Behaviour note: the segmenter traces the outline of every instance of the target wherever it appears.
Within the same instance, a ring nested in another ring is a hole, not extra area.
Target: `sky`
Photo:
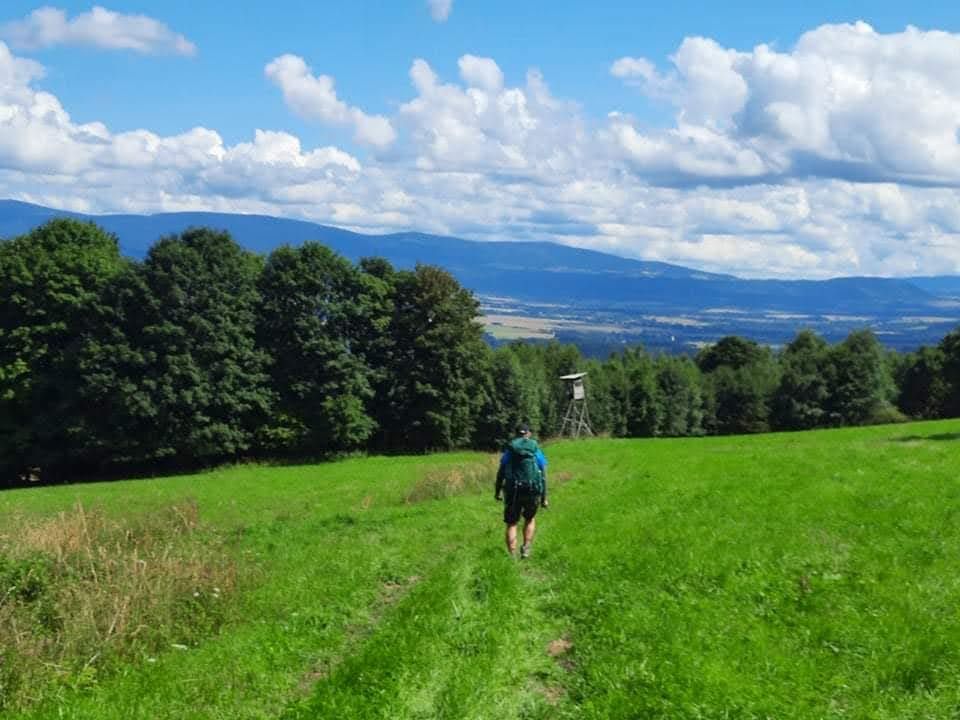
[[[960,274],[960,10],[944,2],[669,2],[548,2],[541,0],[402,0],[340,3],[236,0],[229,9],[193,0],[51,4],[6,0],[0,7],[0,197],[91,213],[199,210],[254,213],[305,219],[365,232],[411,230],[483,240],[544,240],[748,277],[807,278]]]

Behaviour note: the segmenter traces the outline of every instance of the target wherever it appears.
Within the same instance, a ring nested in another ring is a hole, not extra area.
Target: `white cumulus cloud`
[[[581,156],[586,134],[576,106],[553,97],[539,72],[530,70],[522,87],[505,87],[502,72],[493,59],[464,55],[458,63],[464,85],[443,82],[425,60],[417,59],[412,66],[409,74],[417,96],[400,106],[398,122],[407,132],[409,152],[415,157],[416,165],[421,169],[500,172],[545,179],[583,165]]]
[[[282,204],[285,189],[302,185],[327,183],[337,187],[336,199],[344,197],[350,181],[363,169],[355,158],[338,148],[303,149],[298,138],[285,133],[257,130],[252,141],[227,147],[219,133],[201,126],[177,135],[163,136],[144,129],[114,133],[102,123],[76,124],[55,96],[35,89],[32,84],[43,75],[41,65],[15,57],[0,41],[0,197],[13,197],[93,210],[137,211],[201,206],[203,197],[219,209],[265,210],[267,203]],[[71,188],[83,186],[91,196],[70,198]],[[125,188],[122,196],[116,194],[117,187]]]
[[[184,36],[173,31],[163,23],[146,15],[123,14],[95,5],[90,11],[69,18],[64,10],[53,7],[43,7],[33,11],[24,19],[0,25],[0,37],[16,47],[26,49],[44,48],[59,45],[82,45],[114,50],[130,50],[142,53],[171,53],[189,56],[196,54],[196,46]]]
[[[0,91],[12,92],[18,88],[22,89],[27,87],[30,82],[43,77],[45,73],[43,66],[39,63],[31,60],[14,56],[3,42],[0,42]]]
[[[689,126],[719,133],[724,153],[757,159],[763,168],[744,173],[740,162],[731,165],[730,179],[818,176],[860,181],[960,185],[960,78],[954,70],[960,53],[960,35],[909,27],[900,33],[881,34],[864,22],[852,24],[826,25],[805,33],[791,50],[782,53],[764,44],[746,52],[725,48],[709,38],[686,38],[671,59],[672,69],[661,74],[647,59],[624,57],[611,64],[611,74],[676,107],[676,129],[648,142],[663,142],[682,157]],[[629,134],[620,133],[624,153],[636,156]],[[714,168],[711,163],[703,177],[712,177]]]
[[[326,124],[353,127],[357,142],[379,148],[385,148],[392,144],[397,136],[389,119],[379,115],[368,115],[358,108],[349,106],[337,97],[334,79],[327,75],[314,76],[306,62],[299,56],[287,54],[275,59],[266,66],[265,75],[281,89],[286,103],[297,115],[309,120],[316,120]]]
[[[464,55],[459,59],[458,64],[461,76],[467,86],[475,87],[490,93],[497,93],[502,89],[504,82],[504,76],[494,59],[478,57],[471,55]]]

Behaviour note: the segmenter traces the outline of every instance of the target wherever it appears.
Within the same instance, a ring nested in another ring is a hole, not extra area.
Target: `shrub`
[[[891,424],[908,422],[909,418],[903,412],[889,402],[881,402],[871,411],[865,424],[871,425],[882,424]]]

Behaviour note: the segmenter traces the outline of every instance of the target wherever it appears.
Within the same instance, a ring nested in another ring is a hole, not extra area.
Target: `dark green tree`
[[[95,435],[103,448],[113,448],[113,461],[156,467],[184,467],[238,457],[252,450],[256,433],[271,413],[271,397],[266,370],[269,357],[255,346],[256,309],[260,301],[256,283],[263,261],[240,248],[226,233],[194,228],[180,235],[162,238],[150,250],[144,263],[119,281],[111,292],[115,325],[110,340],[89,345],[86,350],[84,392],[91,404],[109,409],[110,416],[101,416]]]
[[[697,358],[700,369],[705,373],[710,400],[709,429],[719,434],[748,433],[769,431],[769,403],[778,379],[777,367],[768,348],[762,347],[755,342],[734,336],[728,336],[701,351]]]
[[[499,349],[498,352],[508,353],[516,359],[519,370],[524,391],[524,400],[526,404],[523,414],[523,420],[529,423],[533,431],[542,435],[546,435],[550,432],[544,420],[543,412],[548,403],[548,397],[551,393],[551,387],[546,381],[544,365],[544,347],[520,341],[516,341]]]
[[[531,408],[536,400],[536,393],[526,385],[523,371],[516,355],[504,347],[496,351],[489,351],[488,370],[486,377],[485,399],[478,416],[473,444],[477,447],[494,448],[501,448],[514,436],[514,432],[521,422],[530,422]]]
[[[623,353],[613,355],[603,365],[607,391],[607,403],[609,418],[609,431],[613,437],[628,437],[628,425],[631,408],[631,388],[628,364]]]
[[[90,223],[58,218],[22,236],[0,243],[0,475],[0,484],[26,466],[37,466],[44,480],[53,480],[82,469],[84,459],[80,448],[84,415],[98,411],[78,398],[78,353],[85,342],[101,333],[99,321],[103,313],[100,299],[104,288],[124,267],[116,238]]]
[[[360,279],[363,287],[361,297],[365,308],[360,315],[361,322],[352,344],[355,352],[363,357],[373,393],[367,404],[367,414],[374,420],[374,431],[368,442],[370,448],[381,451],[396,449],[390,444],[395,440],[391,427],[395,417],[393,372],[396,361],[395,314],[396,283],[399,276],[390,263],[383,258],[369,257],[362,258],[359,264]]]
[[[696,364],[686,356],[663,356],[656,360],[656,370],[657,396],[659,400],[657,435],[668,436],[703,435],[704,403],[702,377]]]
[[[828,406],[832,369],[829,356],[830,350],[825,340],[809,330],[802,330],[786,347],[780,356],[781,377],[773,397],[771,417],[773,428],[781,430],[804,430],[828,425],[830,421]]]
[[[84,342],[78,356],[79,377],[77,390],[88,406],[96,409],[95,413],[85,413],[80,419],[83,431],[77,434],[81,438],[83,455],[97,472],[108,472],[134,464],[148,470],[152,456],[147,449],[156,430],[155,418],[157,407],[152,393],[156,388],[154,382],[143,382],[149,363],[155,357],[150,338],[144,335],[144,313],[150,302],[151,294],[145,282],[142,263],[129,263],[104,289],[99,333]]]
[[[629,401],[626,422],[627,435],[633,437],[649,437],[655,435],[660,422],[660,403],[655,362],[640,348],[624,352],[623,358],[629,389]]]
[[[390,328],[394,343],[390,360],[390,386],[385,401],[389,448],[420,451],[466,446],[473,437],[478,413],[486,401],[484,376],[486,351],[482,327],[477,321],[479,306],[472,293],[465,289],[446,271],[429,265],[418,265],[414,272],[402,271],[395,273],[393,284],[394,312]]]
[[[735,434],[768,432],[769,428],[769,410],[768,399],[771,393],[771,388],[776,381],[776,367],[771,362],[737,369],[721,366],[706,376],[708,391],[711,397],[711,407],[710,430],[718,434]]]
[[[581,370],[587,372],[587,376],[584,381],[589,409],[589,416],[593,433],[614,435],[617,423],[618,403],[615,394],[616,377],[618,369],[608,360],[602,363],[592,359],[584,362]]]
[[[569,401],[567,384],[558,378],[564,375],[583,371],[583,359],[579,350],[575,345],[550,342],[538,348],[542,355],[543,379],[545,390],[541,404],[542,434],[546,436],[554,436],[560,433],[564,414]],[[587,387],[587,401],[592,405],[593,397],[589,388],[591,381],[588,377],[585,383]]]
[[[916,352],[907,354],[896,368],[897,406],[902,412],[911,417],[921,419],[932,419],[941,417],[945,410],[950,393],[950,387],[944,374],[944,352],[938,347],[921,347]]]
[[[853,331],[843,342],[833,347],[830,352],[831,378],[830,397],[828,405],[834,424],[847,425],[860,425],[868,423],[881,414],[888,412],[895,391],[883,349],[873,333],[868,330]]]
[[[726,367],[734,370],[751,366],[764,361],[770,352],[754,341],[736,336],[725,336],[716,343],[705,347],[697,353],[696,360],[698,366],[703,373],[710,373],[720,367]]]
[[[941,413],[943,417],[960,417],[960,327],[946,335],[937,346],[943,357],[943,368],[942,375],[945,388],[945,396],[943,402],[943,408]]]
[[[372,303],[366,297],[372,286],[356,268],[328,248],[317,243],[307,243],[298,248],[280,247],[270,254],[259,280],[258,339],[261,347],[270,354],[272,387],[277,397],[276,418],[268,430],[273,446],[298,453],[317,454],[353,450],[363,447],[374,430],[375,422],[366,411],[373,396],[372,375],[362,351],[370,333]]]

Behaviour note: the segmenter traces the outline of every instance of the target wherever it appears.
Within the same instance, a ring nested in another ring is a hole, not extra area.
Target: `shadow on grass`
[[[951,441],[960,440],[960,432],[956,432],[954,433],[944,433],[924,436],[918,435],[905,436],[891,439],[896,442],[913,442],[926,440],[941,441]]]

